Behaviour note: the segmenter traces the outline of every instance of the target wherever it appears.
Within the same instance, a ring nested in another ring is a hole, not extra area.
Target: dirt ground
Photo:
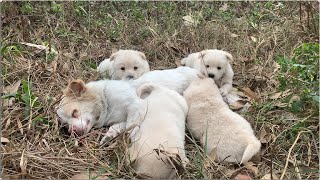
[[[40,179],[66,179],[77,173],[87,171],[97,171],[110,178],[133,178],[135,174],[131,166],[126,164],[125,155],[128,142],[126,135],[122,135],[103,146],[98,145],[105,129],[94,129],[89,134],[79,137],[70,137],[60,125],[54,108],[61,98],[62,90],[71,79],[81,78],[87,82],[101,79],[96,71],[97,65],[117,49],[135,49],[145,53],[152,69],[164,69],[176,67],[175,61],[200,50],[217,48],[230,52],[234,58],[232,65],[235,73],[234,86],[240,91],[251,97],[249,110],[240,113],[250,122],[262,144],[261,152],[257,158],[247,166],[223,165],[208,161],[199,144],[186,135],[186,143],[187,155],[190,160],[185,172],[179,174],[180,178],[186,179],[239,178],[239,174],[248,175],[253,178],[319,179],[319,62],[319,49],[314,47],[319,47],[319,2],[133,2],[108,2],[98,1],[84,2],[80,1],[70,2],[29,2],[1,2],[1,70],[2,80],[1,157],[2,177],[13,179],[21,178]],[[303,61],[297,66],[296,60],[302,57]],[[305,61],[313,64],[304,65]]]

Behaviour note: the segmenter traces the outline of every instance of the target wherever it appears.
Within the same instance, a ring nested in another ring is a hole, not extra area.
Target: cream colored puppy
[[[115,53],[113,53],[109,59],[106,59],[100,63],[97,69],[100,73],[104,75],[108,73],[112,80],[123,80],[136,79],[146,72],[150,71],[149,65],[147,60],[145,54],[141,52],[133,50],[120,50]]]
[[[231,54],[225,51],[221,50],[213,49],[209,49],[211,50],[204,50],[200,52],[191,54],[187,57],[181,60],[181,65],[200,70],[200,71],[208,77],[213,78],[220,89],[220,93],[224,96],[228,94],[232,89],[232,85],[233,77],[234,73],[231,66],[229,62],[233,60],[233,58]]]
[[[202,75],[203,79],[199,78],[193,81],[183,94],[188,104],[189,108],[187,119],[187,124],[193,136],[197,139],[199,139],[202,145],[207,141],[207,152],[210,154],[215,148],[217,153],[217,157],[219,161],[229,162],[244,163],[251,159],[251,157],[259,151],[261,145],[260,141],[256,138],[250,125],[243,117],[229,109],[228,105],[224,102],[217,86],[212,78],[204,78]]]
[[[188,161],[185,155],[184,145],[185,141],[185,121],[188,109],[185,99],[175,91],[150,83],[145,83],[137,91],[138,96],[142,99],[142,103],[145,110],[145,116],[141,120],[139,129],[134,133],[131,134],[131,141],[133,142],[129,150],[131,159],[135,161],[135,168],[138,174],[144,174],[156,179],[161,178],[171,178],[175,173],[174,167],[170,163],[164,152],[174,155],[179,155],[184,164]]]

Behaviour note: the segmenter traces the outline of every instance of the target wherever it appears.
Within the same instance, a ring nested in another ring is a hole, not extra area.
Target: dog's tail
[[[140,99],[145,99],[147,97],[151,94],[155,87],[156,86],[152,83],[145,83],[143,84],[137,89],[137,93],[138,97],[142,98]]]
[[[248,145],[245,150],[242,157],[241,163],[245,163],[251,159],[257,152],[259,152],[261,145],[260,141],[255,137],[251,138],[248,142]]]

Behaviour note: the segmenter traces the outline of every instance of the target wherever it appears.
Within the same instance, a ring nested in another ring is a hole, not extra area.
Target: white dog
[[[132,122],[136,122],[136,119],[139,118],[139,109],[140,111],[139,99],[136,94],[136,90],[126,81],[106,80],[97,81],[86,84],[81,80],[75,80],[70,82],[64,92],[64,96],[57,108],[57,113],[62,124],[68,124],[70,133],[75,132],[80,135],[89,132],[92,127],[98,127],[115,125],[116,130],[124,127],[118,127],[127,121]],[[106,134],[112,137],[116,136],[114,128],[110,128],[110,132]]]
[[[223,100],[218,88],[213,79],[202,76],[202,79],[200,78],[193,81],[183,94],[189,106],[189,111],[187,117],[187,124],[192,134],[195,138],[200,140],[201,144],[204,145],[207,141],[207,152],[210,154],[215,148],[217,155],[218,161],[244,163],[248,161],[254,155],[259,151],[261,145],[260,141],[256,138],[250,125],[243,117],[229,109],[228,105]]]
[[[204,50],[200,52],[190,54],[189,56],[181,60],[181,65],[200,70],[200,71],[208,77],[213,78],[220,89],[220,93],[224,96],[228,94],[231,91],[233,78],[234,73],[231,66],[229,62],[233,60],[233,58],[231,54],[225,51],[214,49],[210,49],[212,50]]]
[[[100,63],[97,69],[97,71],[101,73],[103,75],[108,74],[113,80],[136,79],[146,72],[150,71],[149,65],[147,60],[145,54],[141,52],[133,50],[120,50],[115,53],[113,53],[109,59],[106,59]]]
[[[145,110],[145,114],[143,119],[141,119],[141,123],[139,128],[131,137],[132,144],[129,149],[130,157],[135,163],[137,173],[147,175],[153,178],[171,178],[175,173],[174,168],[168,160],[168,158],[163,152],[173,155],[178,155],[182,161],[182,165],[188,161],[185,155],[184,145],[185,129],[185,121],[188,110],[187,104],[184,98],[176,92],[167,88],[156,85],[152,83],[146,83],[140,87],[137,91],[138,96],[142,99],[143,106]]]
[[[176,91],[181,94],[197,76],[198,71],[187,67],[179,67],[179,68],[168,70],[147,72],[143,76],[136,80],[130,81],[102,80],[86,84],[81,80],[77,80],[70,82],[64,93],[64,97],[61,102],[57,110],[57,113],[62,123],[69,125],[69,131],[81,134],[89,132],[92,127],[112,126],[102,140],[101,143],[108,137],[115,137],[121,130],[134,124],[139,116],[141,116],[139,100],[136,94],[136,88],[140,87],[143,83],[152,82]]]

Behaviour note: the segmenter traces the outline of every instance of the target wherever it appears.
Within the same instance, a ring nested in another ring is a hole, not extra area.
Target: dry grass
[[[286,108],[277,105],[280,101],[270,99],[270,94],[278,91],[276,56],[292,56],[293,50],[303,42],[318,42],[318,3],[278,2],[273,3],[267,2],[228,2],[228,8],[223,9],[224,2],[139,2],[56,2],[2,2],[2,44],[1,48],[2,58],[2,77],[4,86],[8,86],[20,80],[32,83],[28,91],[24,91],[21,84],[14,103],[7,108],[3,103],[1,127],[2,135],[10,141],[3,142],[1,148],[2,175],[7,178],[56,179],[64,179],[82,171],[92,170],[106,172],[111,178],[132,178],[134,174],[132,168],[125,163],[126,136],[122,135],[102,147],[97,144],[105,130],[97,129],[82,137],[69,137],[63,130],[58,123],[54,107],[60,101],[61,91],[70,79],[79,78],[89,81],[100,79],[94,68],[104,57],[109,57],[113,49],[123,48],[140,50],[146,53],[152,69],[175,68],[174,62],[192,52],[210,48],[217,48],[229,51],[236,59],[232,63],[235,73],[235,83],[239,89],[248,87],[259,95],[260,102],[254,104],[247,113],[243,114],[251,123],[257,135],[263,142],[260,160],[255,163],[259,173],[252,176],[260,178],[269,173],[286,178],[319,178],[319,137],[318,113],[307,109],[299,115],[293,113]],[[185,173],[181,174],[181,178],[232,178],[241,171],[247,171],[242,167],[230,167],[206,162],[198,145],[187,137],[187,154],[191,162]],[[51,51],[47,52],[21,44],[23,42],[38,44],[48,43]],[[200,22],[196,25],[185,26],[182,16],[190,15]],[[53,56],[53,49],[59,53]],[[30,97],[26,101],[22,97]],[[33,96],[26,96],[29,92]]]

